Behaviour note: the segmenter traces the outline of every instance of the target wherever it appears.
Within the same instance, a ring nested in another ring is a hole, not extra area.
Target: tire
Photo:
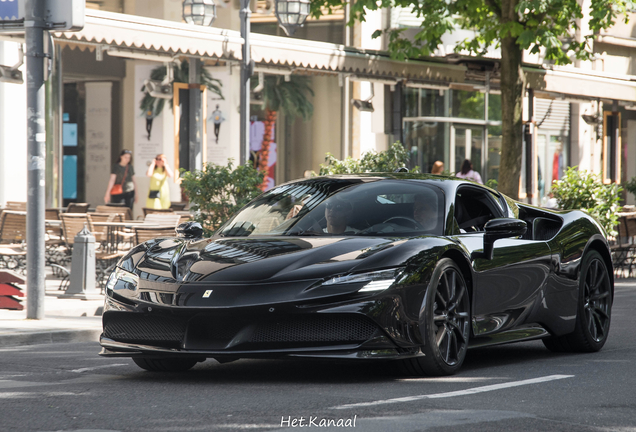
[[[584,256],[580,274],[576,324],[574,332],[560,337],[550,337],[543,340],[544,345],[552,352],[597,352],[604,346],[609,333],[611,318],[612,297],[610,276],[604,261],[597,251],[593,250]]]
[[[192,368],[200,360],[191,358],[132,358],[136,365],[145,370],[153,372],[177,372],[186,371]]]
[[[437,265],[432,275],[430,284],[426,293],[419,323],[422,340],[424,344],[421,349],[423,356],[401,360],[402,371],[410,375],[442,376],[454,374],[459,370],[465,358],[470,334],[470,304],[468,288],[459,268],[451,259],[443,258]]]

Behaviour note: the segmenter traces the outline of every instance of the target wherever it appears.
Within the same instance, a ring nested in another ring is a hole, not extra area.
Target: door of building
[[[451,165],[448,169],[453,173],[460,172],[462,164],[465,159],[469,159],[473,165],[473,169],[481,174],[483,173],[484,137],[484,126],[464,125],[453,124],[451,128]]]

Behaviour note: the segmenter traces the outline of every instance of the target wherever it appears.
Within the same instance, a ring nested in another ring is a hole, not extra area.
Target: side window
[[[503,212],[500,206],[493,198],[489,191],[479,190],[481,189],[469,186],[459,188],[456,195],[455,204],[455,218],[459,227],[461,232],[478,232],[484,230],[484,226],[489,220],[503,216]]]

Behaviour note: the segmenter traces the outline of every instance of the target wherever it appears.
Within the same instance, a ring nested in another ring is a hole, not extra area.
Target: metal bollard
[[[79,296],[87,298],[98,295],[95,285],[96,279],[96,273],[95,268],[96,264],[95,257],[95,238],[85,225],[83,229],[74,237],[74,242],[72,254],[71,270],[69,287],[66,291],[67,295]]]

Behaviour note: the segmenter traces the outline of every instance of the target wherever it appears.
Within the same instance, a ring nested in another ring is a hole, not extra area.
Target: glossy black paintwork
[[[531,226],[534,218],[546,216],[561,227],[554,237],[544,240],[508,238],[495,240],[492,259],[478,257],[483,248],[484,232],[460,233],[453,218],[457,188],[480,188],[471,183],[432,176],[396,175],[361,175],[366,181],[405,180],[431,182],[442,190],[446,198],[444,236],[426,236],[410,238],[373,237],[316,237],[182,238],[158,239],[137,247],[119,262],[119,267],[137,274],[141,282],[136,286],[119,282],[108,295],[104,314],[126,312],[135,314],[219,318],[229,322],[245,320],[274,320],[301,314],[362,314],[377,323],[379,335],[359,346],[324,346],[276,350],[242,350],[229,345],[173,349],[120,343],[103,337],[104,355],[132,355],[156,350],[168,352],[203,352],[209,357],[284,355],[343,356],[414,356],[423,342],[419,329],[423,299],[436,263],[443,257],[450,257],[459,265],[470,288],[472,324],[471,345],[480,346],[572,332],[575,323],[580,261],[587,249],[594,248],[605,258],[607,267],[611,270],[611,258],[603,230],[591,217],[580,211],[553,212],[513,202],[491,191],[501,210],[498,217],[520,217]],[[360,284],[322,286],[321,282],[334,276],[396,267],[404,269],[401,277],[390,289],[377,293],[359,293]],[[212,289],[209,298],[202,297],[203,292]]]

